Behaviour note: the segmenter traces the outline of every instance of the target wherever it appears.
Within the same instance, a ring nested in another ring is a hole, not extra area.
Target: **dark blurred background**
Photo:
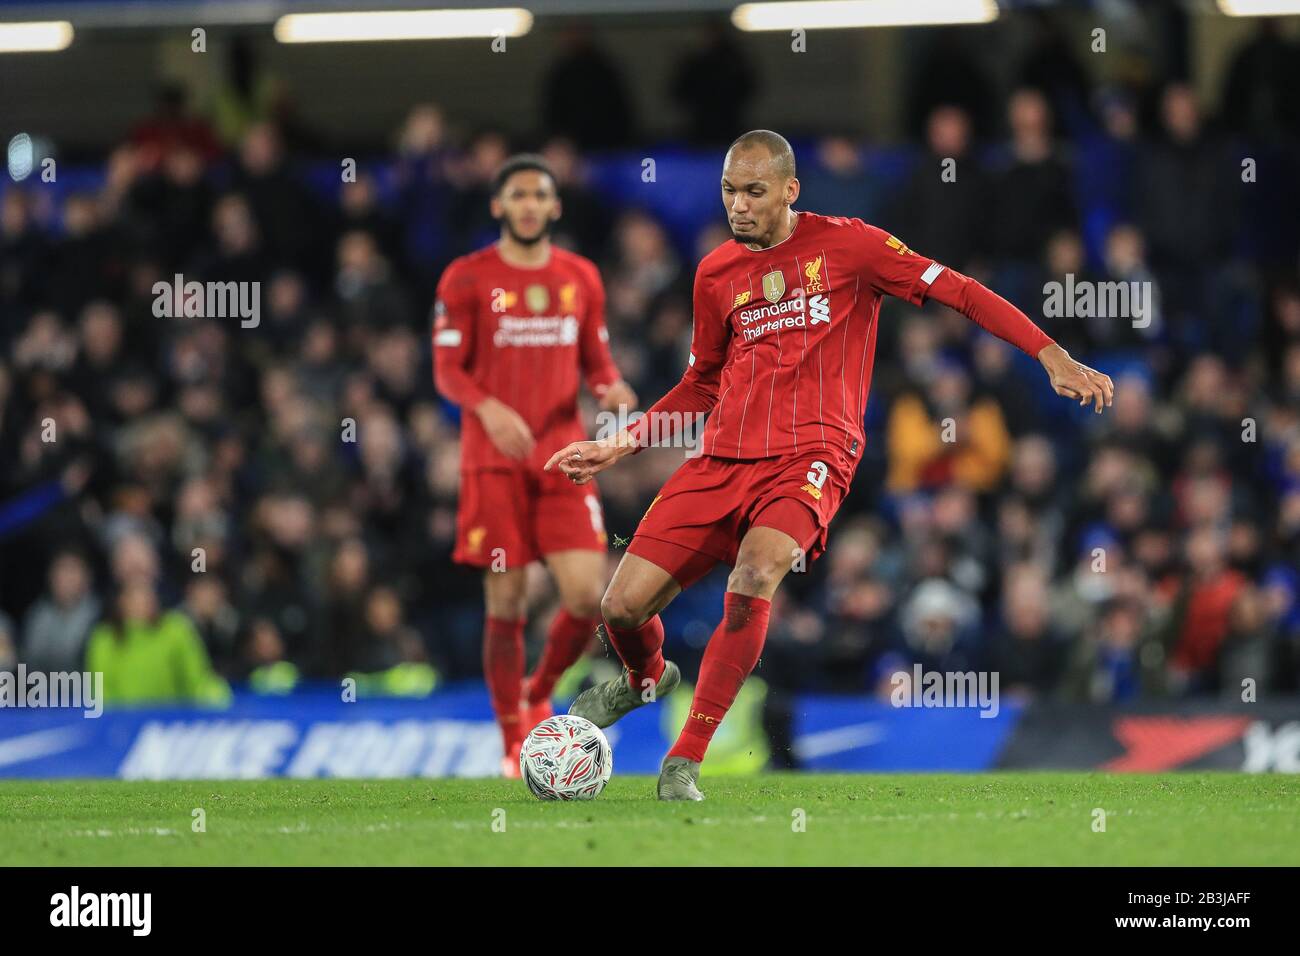
[[[787,33],[741,33],[721,11],[546,16],[494,53],[489,40],[285,45],[243,5],[154,4],[157,23],[118,26],[110,6],[63,4],[90,13],[65,52],[0,55],[0,134],[9,144],[10,176],[0,177],[0,668],[81,669],[92,632],[137,617],[197,632],[217,682],[271,686],[414,666],[448,680],[478,678],[482,607],[478,576],[450,564],[458,479],[457,412],[433,392],[428,318],[433,288],[449,259],[493,240],[486,183],[512,150],[540,149],[557,168],[566,212],[557,237],[602,267],[615,360],[647,404],[679,379],[689,341],[692,269],[726,233],[716,184],[724,145],[745,128],[774,127],[795,142],[806,210],[865,218],[1013,300],[1076,356],[1116,380],[1115,406],[1098,418],[1053,396],[1036,365],[951,311],[885,304],[863,462],[824,558],[784,587],[759,672],[773,691],[876,692],[899,666],[999,670],[1004,693],[1095,703],[1173,696],[1240,696],[1243,677],[1277,693],[1300,690],[1300,21],[1225,17],[1207,4],[1005,5],[994,24],[811,32],[799,53]],[[1044,317],[1044,283],[1075,279],[1150,282],[1157,299],[1150,321]],[[180,273],[188,280],[261,282],[262,320],[155,318],[153,285]],[[607,525],[618,546],[682,454],[663,448],[601,478]],[[680,598],[665,615],[670,652],[691,670],[721,611],[722,573]],[[529,628],[535,654],[555,599],[539,573]],[[0,20],[33,19],[34,6],[1,4]],[[961,442],[938,441],[945,418],[955,420]],[[940,180],[942,159],[956,158],[957,182]],[[205,24],[204,52],[194,52],[193,26]],[[356,182],[340,182],[346,159],[357,162]]]

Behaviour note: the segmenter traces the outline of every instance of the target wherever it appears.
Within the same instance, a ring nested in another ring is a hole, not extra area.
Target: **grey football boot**
[[[643,692],[633,689],[629,684],[629,671],[625,666],[618,677],[594,686],[579,694],[569,709],[569,714],[585,718],[600,728],[609,726],[634,709],[661,698],[672,692],[680,682],[681,676],[678,667],[670,661],[665,661],[665,668],[657,682],[652,695],[644,700]]]
[[[701,764],[683,757],[667,756],[663,762],[657,788],[658,799],[665,801],[702,801],[704,797],[697,787]]]

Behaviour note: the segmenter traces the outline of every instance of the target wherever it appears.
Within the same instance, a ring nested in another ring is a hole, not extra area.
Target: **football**
[[[613,764],[612,750],[606,737],[598,727],[584,718],[570,715],[555,715],[538,724],[525,738],[520,753],[520,766],[522,777],[531,792],[541,800],[590,800],[599,795],[611,777]]]

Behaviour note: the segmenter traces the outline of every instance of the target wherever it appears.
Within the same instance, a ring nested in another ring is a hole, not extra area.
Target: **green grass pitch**
[[[0,865],[134,865],[662,865],[1300,865],[1300,776],[1219,773],[1146,775],[1043,773],[707,776],[700,782],[708,800],[699,804],[661,804],[654,799],[653,777],[619,776],[594,803],[539,803],[518,781],[476,780],[118,782],[114,781],[0,782]],[[194,832],[195,810],[202,810],[206,832]],[[1094,831],[1097,809],[1105,811],[1105,832]]]

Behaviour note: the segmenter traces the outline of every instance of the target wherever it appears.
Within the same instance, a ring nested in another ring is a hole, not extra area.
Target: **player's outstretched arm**
[[[634,453],[637,449],[637,443],[624,430],[609,438],[593,441],[580,441],[571,443],[553,454],[544,467],[545,472],[557,468],[579,486],[588,482],[598,473],[608,468],[627,455]]]
[[[933,266],[939,270],[929,284],[927,296],[958,311],[988,331],[1038,359],[1047,372],[1052,386],[1058,395],[1078,400],[1082,406],[1093,402],[1097,414],[1112,403],[1113,383],[1108,376],[1074,360],[1019,309],[977,281],[946,268]]]

